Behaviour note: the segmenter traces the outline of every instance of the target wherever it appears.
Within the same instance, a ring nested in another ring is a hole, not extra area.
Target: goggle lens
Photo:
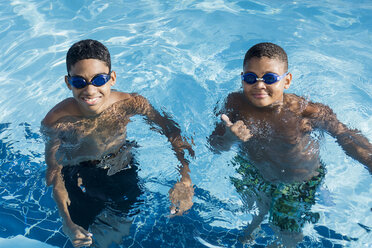
[[[248,73],[248,74],[243,75],[243,79],[242,80],[249,84],[254,84],[256,81],[257,77],[256,75],[252,73]]]
[[[87,84],[85,80],[85,79],[78,77],[69,77],[69,84],[76,88],[80,89],[85,87]]]
[[[69,76],[68,78],[69,84],[78,89],[81,89],[85,87],[89,84],[91,84],[97,87],[103,86],[105,84],[111,79],[111,76],[108,74],[98,74],[90,81],[92,82],[87,82],[83,77],[79,76]]]
[[[263,77],[263,81],[268,84],[271,84],[276,82],[279,80],[277,80],[279,76],[275,74],[269,73],[267,75],[266,73]]]
[[[265,84],[271,84],[275,83],[285,77],[288,73],[289,72],[287,72],[280,76],[274,73],[269,73],[265,74],[262,78],[258,78],[258,77],[256,74],[252,73],[247,73],[242,75],[241,78],[243,81],[249,84],[255,84],[257,80],[263,80]]]
[[[111,78],[110,75],[106,74],[100,74],[96,76],[92,79],[91,83],[95,86],[99,86],[98,87],[103,85],[107,83],[110,79]]]

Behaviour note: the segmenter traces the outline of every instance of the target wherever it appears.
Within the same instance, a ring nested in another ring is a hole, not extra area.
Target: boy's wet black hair
[[[106,46],[104,46],[100,41],[89,39],[85,39],[87,40],[82,40],[75,43],[71,46],[67,53],[66,58],[66,63],[68,75],[72,66],[76,64],[79,61],[85,59],[97,59],[103,61],[108,67],[111,72],[111,61],[110,54]]]
[[[253,46],[246,52],[243,63],[243,68],[244,68],[249,60],[254,57],[260,58],[263,57],[267,57],[271,59],[278,59],[284,63],[285,65],[285,70],[289,69],[288,68],[288,58],[286,53],[283,48],[275,44],[268,42],[262,42],[264,43],[259,43]]]

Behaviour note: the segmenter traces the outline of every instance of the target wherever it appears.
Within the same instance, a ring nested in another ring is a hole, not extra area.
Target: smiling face
[[[252,84],[248,84],[242,81],[243,90],[244,94],[248,101],[257,107],[265,107],[280,104],[283,102],[283,93],[284,89],[288,89],[290,85],[292,79],[292,75],[290,73],[279,81],[275,83],[271,84],[266,84],[261,80],[256,81],[256,83]],[[274,73],[278,75],[282,75],[286,72],[284,63],[277,59],[271,59],[267,57],[252,57],[246,64],[243,69],[245,74],[250,72],[256,74],[260,78],[267,73]]]
[[[73,96],[77,102],[80,109],[84,116],[93,116],[99,114],[114,102],[110,97],[111,92],[111,88],[116,82],[116,75],[113,70],[110,75],[111,75],[111,79],[105,84],[99,87],[90,84],[85,87],[81,89],[77,89],[69,84],[67,75],[65,78],[65,81],[69,89],[72,90]],[[95,59],[84,59],[79,61],[72,65],[69,72],[70,76],[80,76],[84,78],[89,83],[95,75],[100,74],[109,74],[109,69],[105,62]]]

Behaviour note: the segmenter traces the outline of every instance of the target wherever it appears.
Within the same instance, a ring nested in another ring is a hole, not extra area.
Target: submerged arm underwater
[[[77,225],[73,222],[69,213],[68,207],[71,203],[65,185],[64,181],[61,174],[62,166],[57,161],[55,156],[59,146],[59,141],[55,139],[52,139],[48,142],[46,142],[45,149],[45,158],[47,166],[46,177],[46,182],[48,187],[52,185],[53,189],[53,197],[57,205],[60,215],[63,220],[63,229],[64,233],[68,236],[74,246],[77,247],[88,246],[92,244],[92,234],[90,233],[82,227]]]
[[[166,136],[171,144],[176,156],[180,163],[178,169],[181,176],[180,180],[170,189],[169,193],[169,197],[172,203],[171,210],[171,214],[182,215],[186,211],[190,209],[193,205],[192,200],[194,194],[194,190],[191,179],[190,175],[189,162],[185,157],[185,150],[187,150],[190,155],[194,158],[194,152],[190,144],[186,140],[185,138],[181,136],[181,131],[177,123],[175,122],[169,117],[164,113],[164,117],[149,104],[149,110],[147,116],[149,122],[155,124],[159,127],[158,132]]]
[[[192,199],[194,192],[190,175],[189,162],[185,157],[185,149],[193,158],[194,152],[191,146],[181,134],[181,131],[177,123],[174,121],[164,113],[164,116],[154,109],[148,101],[143,97],[136,94],[132,94],[131,100],[126,103],[124,107],[130,116],[138,114],[145,116],[146,120],[152,127],[155,130],[161,134],[165,135],[171,144],[176,156],[180,163],[179,170],[181,177],[179,181],[175,184],[169,192],[169,197],[172,203],[171,210],[172,214],[182,215],[182,213],[190,209],[193,206]]]
[[[369,170],[370,174],[372,174],[372,144],[368,140],[359,130],[355,129],[350,129],[344,124],[340,122],[337,118],[335,113],[327,106],[320,104],[313,104],[309,107],[313,109],[311,114],[311,118],[313,118],[315,128],[320,128],[326,131],[337,140],[347,155],[355,159],[366,166]]]

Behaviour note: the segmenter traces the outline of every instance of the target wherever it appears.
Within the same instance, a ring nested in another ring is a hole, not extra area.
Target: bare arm
[[[181,164],[178,168],[181,177],[180,181],[175,184],[169,192],[169,197],[172,203],[171,210],[171,214],[182,215],[186,211],[190,209],[193,205],[192,200],[194,194],[194,190],[191,179],[190,175],[189,162],[185,157],[185,150],[187,150],[191,156],[194,156],[194,152],[190,145],[181,135],[181,131],[176,123],[172,120],[166,116],[160,115],[156,110],[151,107],[149,110],[148,120],[156,124],[161,128],[160,133],[164,134],[168,139],[172,146],[177,158]]]
[[[68,236],[74,246],[77,247],[88,246],[92,244],[92,235],[88,231],[81,227],[75,224],[72,220],[69,213],[68,206],[70,205],[70,201],[61,172],[62,167],[57,161],[55,156],[57,151],[59,147],[59,139],[53,138],[51,133],[43,133],[46,137],[45,152],[45,159],[47,166],[46,176],[46,180],[47,186],[53,186],[53,197],[56,203],[59,213],[63,220],[63,229],[64,233]],[[44,126],[45,129],[51,129]]]
[[[175,152],[177,158],[183,166],[187,166],[188,162],[185,156],[185,150],[187,150],[191,156],[194,156],[194,152],[190,144],[181,135],[181,131],[177,123],[175,122],[169,117],[166,114],[162,115],[156,110],[152,107],[150,103],[143,97],[139,95],[132,94],[130,99],[124,107],[130,116],[138,114],[144,116],[149,124],[152,125],[153,129],[166,136],[168,140],[171,144],[172,148]]]
[[[331,135],[336,138],[338,142],[344,150],[346,154],[357,160],[361,163],[367,166],[371,174],[372,172],[372,145],[364,135],[358,130],[354,129],[350,129],[344,124],[339,121],[333,111],[327,106],[320,104],[311,103],[307,109],[311,118],[313,118],[315,126],[325,130]]]
[[[171,211],[172,213],[180,215],[185,211],[191,208],[192,204],[192,199],[194,191],[193,189],[190,175],[189,162],[185,157],[185,150],[187,150],[191,156],[194,156],[194,152],[190,144],[181,135],[181,131],[177,123],[167,116],[165,114],[164,116],[154,109],[144,97],[137,95],[132,95],[130,106],[134,108],[132,114],[139,114],[144,115],[149,123],[160,133],[166,136],[171,144],[177,158],[181,164],[178,169],[180,173],[181,177],[180,181],[176,183],[169,193],[169,196],[173,205]],[[157,125],[156,129],[153,124]]]

